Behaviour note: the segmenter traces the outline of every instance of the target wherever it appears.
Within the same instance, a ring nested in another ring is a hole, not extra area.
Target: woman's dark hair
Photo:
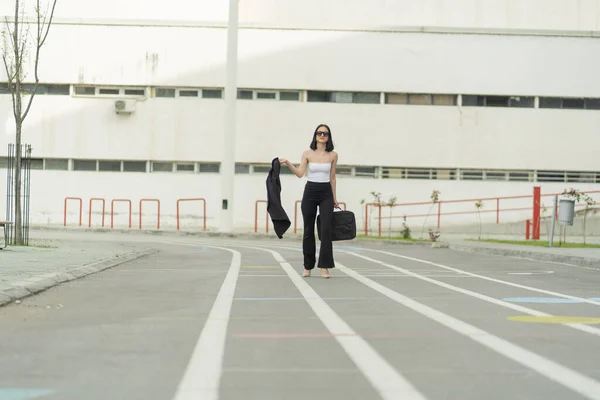
[[[316,150],[317,146],[317,142],[316,138],[317,132],[319,128],[323,127],[327,128],[329,134],[328,135],[328,140],[326,144],[326,152],[330,152],[334,150],[334,145],[333,143],[331,130],[328,125],[324,124],[319,124],[321,125],[318,125],[314,132],[312,141],[310,145],[311,150]]]

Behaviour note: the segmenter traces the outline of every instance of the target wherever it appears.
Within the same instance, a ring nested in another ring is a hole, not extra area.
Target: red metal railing
[[[139,205],[139,228],[141,231],[142,227],[142,217],[143,213],[142,212],[143,202],[156,202],[157,204],[157,229],[160,229],[160,212],[161,208],[160,201],[159,199],[150,199],[144,198],[140,200]]]
[[[88,227],[91,227],[92,219],[92,202],[95,201],[101,201],[102,203],[102,225],[100,226],[104,227],[105,225],[105,199],[101,198],[91,198],[89,201],[89,218]]]
[[[263,203],[268,204],[268,200],[256,200],[255,205],[255,211],[254,232],[258,232],[258,205],[259,203]],[[267,234],[269,231],[269,216],[267,211],[265,210],[266,219],[265,222],[265,227]]]
[[[294,220],[293,224],[294,228],[293,229],[293,233],[296,234],[297,232],[297,221],[298,209],[298,205],[301,204],[302,201],[300,200],[296,200],[294,204]],[[339,202],[337,203],[341,206],[342,204],[344,208],[344,210],[347,210],[347,206],[345,202]]]
[[[64,225],[66,228],[67,222],[67,204],[68,200],[74,200],[79,201],[79,226],[82,226],[82,218],[83,202],[82,198],[74,197],[66,197],[64,200],[64,212],[63,210],[64,218]]]
[[[177,230],[180,230],[180,202],[201,201],[203,202],[203,229],[206,230],[206,200],[203,198],[185,198],[181,199],[178,199],[176,203],[177,207],[177,213],[176,217],[177,221]]]
[[[441,200],[436,203],[431,201],[427,202],[399,203],[392,205],[373,203],[367,203],[365,206],[365,235],[369,235],[369,209],[375,206],[378,210],[378,235],[381,236],[382,230],[382,220],[386,219],[409,218],[421,218],[431,216],[437,216],[437,229],[441,227],[441,216],[474,214],[479,213],[483,214],[496,213],[495,223],[500,224],[500,214],[505,212],[524,211],[532,210],[532,239],[539,239],[540,235],[540,218],[541,198],[559,196],[563,193],[557,193],[541,194],[538,187],[534,187],[534,193],[530,195],[512,196],[462,199],[450,200]],[[404,214],[396,216],[382,216],[382,208],[389,207],[437,206],[436,212],[429,214]],[[482,210],[442,212],[442,206],[445,205],[474,202],[478,201],[491,201],[495,202],[495,208],[491,210]],[[520,207],[502,208],[500,203],[509,200],[515,200],[518,199],[532,199],[533,203],[528,207]],[[583,191],[588,194],[600,193],[600,189],[591,191]],[[583,207],[586,205],[577,205],[577,207]]]
[[[117,202],[125,202],[129,204],[129,228],[133,227],[132,226],[132,204],[131,200],[127,199],[113,199],[111,202],[111,230],[114,226],[114,204]]]

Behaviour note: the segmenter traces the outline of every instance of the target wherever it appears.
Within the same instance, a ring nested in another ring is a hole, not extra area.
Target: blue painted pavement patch
[[[320,299],[318,298],[310,298],[305,299],[304,297],[288,297],[280,298],[272,297],[274,298],[264,297],[259,297],[255,298],[236,298],[233,300],[240,301],[297,301],[311,299]],[[338,298],[332,297],[334,298],[322,298],[322,300],[374,300],[372,299],[379,300],[383,298],[358,298],[342,297]]]
[[[45,389],[16,388],[0,388],[0,400],[21,400],[36,399],[48,395],[52,394],[56,391],[53,390]]]
[[[503,300],[505,301],[521,303],[535,303],[558,304],[563,304],[584,303],[584,301],[582,300],[564,298],[556,297],[514,297],[512,298],[504,298]],[[600,301],[600,298],[590,298],[586,300],[593,301]]]

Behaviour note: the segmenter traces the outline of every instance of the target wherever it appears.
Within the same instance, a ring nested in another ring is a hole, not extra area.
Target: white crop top
[[[308,162],[308,181],[321,183],[330,182],[331,162],[318,163]]]

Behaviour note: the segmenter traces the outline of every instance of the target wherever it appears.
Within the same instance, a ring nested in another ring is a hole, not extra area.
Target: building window
[[[280,100],[283,101],[299,101],[300,99],[300,92],[296,91],[289,91],[291,92],[286,91],[282,91],[278,94],[280,95]]]
[[[97,171],[97,161],[95,160],[74,160],[73,163],[73,170],[76,171]]]
[[[507,180],[507,173],[502,171],[486,171],[485,174],[485,180],[503,181]]]
[[[532,177],[530,173],[529,172],[521,171],[509,171],[508,173],[508,177],[509,181],[530,181]]]
[[[253,100],[253,92],[250,90],[238,90],[238,99],[249,100]]]
[[[236,164],[235,167],[235,173],[238,174],[249,174],[250,172],[250,165],[248,164]]]
[[[600,110],[600,99],[595,99],[587,98],[589,99],[585,99],[585,108],[587,109]]]
[[[195,168],[194,164],[192,163],[176,163],[176,171],[179,172],[194,172]]]
[[[386,93],[385,96],[385,103],[388,104],[408,104],[408,94],[404,93]]]
[[[101,171],[120,172],[121,170],[121,162],[119,161],[99,161],[98,166],[98,170]]]
[[[584,109],[585,107],[583,98],[563,98],[562,101],[563,101],[562,108],[565,109]]]
[[[326,91],[308,91],[307,101],[312,102],[321,102],[344,103],[376,104],[380,103],[380,92],[352,92],[334,91],[330,92]]]
[[[257,91],[256,94],[256,98],[262,100],[276,100],[276,97],[277,93],[275,92],[271,92]]]
[[[206,89],[202,90],[202,96],[203,98],[216,99],[220,99],[223,97],[222,94],[222,90],[220,89]]]
[[[219,164],[205,163],[200,163],[199,166],[199,172],[202,173],[219,173],[220,169],[220,165]]]
[[[537,174],[537,181],[540,182],[564,182],[565,180],[565,172],[563,171],[538,171]]]
[[[146,92],[145,89],[125,89],[124,92],[125,95],[130,96],[145,96]]]
[[[67,159],[45,159],[45,162],[44,169],[49,170],[68,170],[69,168],[69,160]]]
[[[355,170],[355,176],[364,177],[376,177],[376,168],[374,167],[356,167]]]
[[[540,97],[539,100],[539,107],[542,108],[551,108],[558,109],[562,108],[562,99],[554,97]]]
[[[514,97],[509,97],[509,107],[533,108],[534,108],[535,104],[535,98],[533,97],[521,96],[512,96]]]
[[[419,169],[409,168],[407,169],[406,170],[406,179],[431,179],[431,170],[429,169]]]
[[[99,90],[99,94],[102,95],[119,95],[120,93],[119,89],[111,88],[100,88]]]
[[[457,104],[457,96],[455,95],[433,94],[432,105],[453,106]]]
[[[429,94],[408,94],[408,100],[409,104],[414,105],[432,105],[432,96]]]
[[[351,176],[352,174],[352,168],[350,167],[336,166],[336,175]]]
[[[381,102],[381,94],[378,92],[356,92],[358,93],[353,93],[353,101],[354,103],[363,104],[380,104]]]
[[[146,172],[146,164],[148,164],[144,161],[124,161],[123,164],[123,171],[128,172]]]
[[[182,97],[198,97],[199,95],[199,91],[197,90],[179,90],[179,96]]]
[[[174,98],[175,96],[175,89],[173,88],[156,88],[155,93],[155,97],[166,98]]]
[[[171,162],[152,162],[152,171],[155,172],[173,172],[173,163]]]
[[[483,171],[477,170],[461,170],[461,179],[464,180],[483,180]]]
[[[74,89],[75,95],[79,95],[94,96],[96,93],[96,89],[95,87],[85,86],[76,86]]]

